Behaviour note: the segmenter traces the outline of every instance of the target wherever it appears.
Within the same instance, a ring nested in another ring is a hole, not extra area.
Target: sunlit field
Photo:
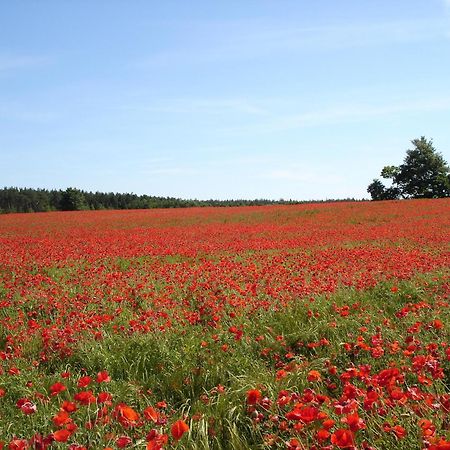
[[[450,449],[450,330],[449,269],[450,199],[379,202],[320,203],[291,206],[37,213],[0,215],[0,449],[68,448],[73,450],[133,448],[240,449]]]

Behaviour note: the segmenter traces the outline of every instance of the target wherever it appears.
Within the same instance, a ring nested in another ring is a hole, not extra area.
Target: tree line
[[[243,206],[258,206],[274,204],[293,204],[308,203],[313,201],[277,200],[260,199],[250,200],[212,200],[182,199],[178,198],[144,195],[138,195],[133,193],[93,192],[86,191],[71,187],[64,190],[56,190],[10,187],[4,187],[0,192],[0,213],[14,213],[60,211],[117,209],[115,210],[134,209],[205,207],[209,206],[220,207]],[[350,198],[341,200],[326,200],[329,201],[356,201]]]

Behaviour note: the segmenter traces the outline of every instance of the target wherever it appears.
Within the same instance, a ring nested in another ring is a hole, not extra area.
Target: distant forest
[[[120,209],[139,209],[172,208],[202,207],[213,206],[219,207],[242,206],[257,206],[275,204],[293,204],[308,203],[313,201],[275,200],[262,199],[248,200],[189,200],[177,198],[141,195],[130,193],[118,193],[88,192],[74,188],[68,188],[64,190],[55,190],[9,187],[4,187],[0,192],[0,213],[38,212],[57,211]],[[344,199],[342,200],[325,200],[328,201],[352,201],[356,199]]]

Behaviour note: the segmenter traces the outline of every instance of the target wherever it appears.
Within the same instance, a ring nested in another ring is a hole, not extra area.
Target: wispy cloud
[[[313,169],[300,166],[293,166],[290,163],[290,167],[285,167],[274,169],[261,173],[260,177],[274,181],[287,182],[293,181],[293,182],[318,183],[322,183],[329,184],[342,182],[345,177],[333,174],[328,174],[325,176],[321,172],[319,176],[319,171]]]
[[[44,65],[48,63],[48,59],[41,57],[24,56],[10,55],[0,55],[0,73],[5,72],[21,69],[33,68],[38,67]]]
[[[187,65],[225,61],[246,60],[253,60],[267,55],[276,54],[334,50],[341,48],[362,47],[370,47],[384,45],[412,43],[447,38],[448,24],[444,19],[432,20],[398,21],[375,23],[344,24],[313,27],[300,27],[296,25],[276,24],[259,21],[243,21],[239,24],[223,22],[216,24],[214,30],[209,22],[197,23],[198,35],[186,40],[177,47],[145,57],[135,62],[135,66],[143,68],[147,67],[175,65]],[[205,45],[205,36],[209,39]]]
[[[262,133],[283,131],[292,129],[346,123],[357,123],[378,117],[393,116],[400,114],[414,114],[438,111],[450,111],[450,97],[446,98],[406,101],[399,101],[394,103],[374,105],[375,104],[344,104],[332,107],[314,111],[309,111],[297,114],[283,115],[274,116],[270,119],[240,127],[229,129],[230,132],[262,132]]]
[[[152,112],[176,114],[209,114],[216,115],[234,113],[243,113],[253,115],[263,115],[267,114],[267,110],[242,98],[189,98],[182,98],[178,99],[169,99],[158,103],[160,104],[149,106],[144,106],[140,105],[123,107],[123,109],[145,112]]]

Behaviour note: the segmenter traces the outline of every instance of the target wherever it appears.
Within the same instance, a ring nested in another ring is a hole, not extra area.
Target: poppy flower
[[[99,383],[106,382],[110,382],[111,380],[110,376],[109,376],[107,371],[102,371],[97,374],[97,382]]]
[[[248,391],[247,392],[247,404],[250,405],[254,405],[258,403],[262,397],[262,396],[261,392],[257,389],[252,389]]]
[[[363,420],[359,417],[358,413],[351,413],[353,414],[348,414],[344,419],[343,417],[342,422],[346,423],[352,432],[355,432],[361,429],[364,429],[366,426]]]
[[[182,420],[178,420],[172,425],[171,430],[171,434],[173,438],[177,441],[182,437],[185,432],[189,431],[189,426]]]
[[[50,387],[50,392],[52,396],[58,395],[59,393],[64,391],[65,389],[66,391],[66,386],[63,384],[59,382],[56,383],[55,383],[51,386]]]
[[[337,429],[331,436],[331,443],[335,445],[339,448],[346,449],[354,447],[354,436],[352,431],[347,429]]]
[[[317,382],[321,380],[321,375],[318,371],[314,370],[312,370],[308,372],[307,379],[310,382]]]
[[[301,421],[307,424],[315,421],[318,417],[319,410],[312,406],[308,406],[303,408],[296,408],[292,411],[286,414],[286,418],[289,420]]]
[[[132,443],[132,439],[128,436],[121,436],[116,440],[116,444],[118,448],[124,448],[128,446]]]
[[[71,420],[72,420],[67,412],[63,410],[60,410],[57,415],[52,418],[53,423],[57,426],[59,427],[63,426],[63,425],[71,422]]]
[[[74,399],[78,402],[83,405],[87,405],[96,402],[96,398],[91,390],[87,391],[83,391],[79,392],[74,395]]]
[[[68,430],[64,429],[60,429],[62,430],[55,431],[53,434],[53,437],[56,442],[67,442],[71,434]]]
[[[401,439],[405,437],[406,436],[406,432],[405,428],[399,425],[397,425],[393,427],[392,426],[391,430],[397,437],[397,438]]]
[[[117,419],[122,425],[126,427],[135,425],[139,418],[139,414],[133,409],[129,406],[125,404],[120,404],[115,407],[115,412]]]
[[[92,378],[89,376],[82,376],[78,381],[78,387],[82,388],[86,387],[92,382]]]
[[[112,396],[110,393],[106,392],[100,392],[97,397],[97,403],[104,403],[111,402],[112,400]]]
[[[14,439],[9,443],[8,448],[11,450],[24,450],[29,448],[29,444],[28,444],[27,440],[23,439]]]
[[[25,398],[21,398],[16,402],[16,406],[20,408],[22,412],[26,415],[30,415],[35,413],[37,410],[37,408],[35,404],[29,400]]]
[[[153,407],[149,406],[144,411],[144,416],[146,419],[151,421],[155,423],[158,421],[158,413]]]
[[[61,406],[61,409],[69,413],[71,413],[77,410],[77,405],[73,402],[68,401],[64,401]]]
[[[169,438],[167,434],[160,434],[156,429],[152,429],[147,435],[146,437],[147,443],[147,450],[161,450],[165,444],[167,444]]]

